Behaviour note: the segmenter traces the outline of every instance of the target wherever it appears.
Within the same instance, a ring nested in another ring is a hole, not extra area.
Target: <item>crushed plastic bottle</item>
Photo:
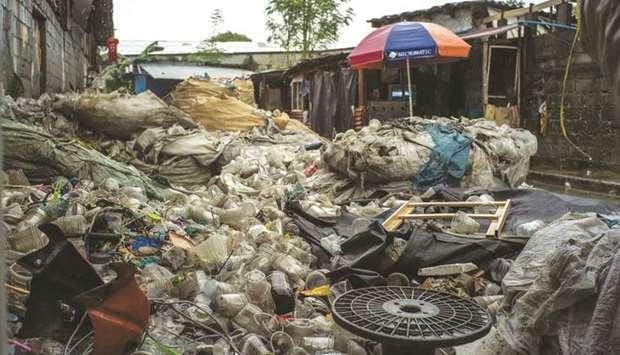
[[[465,234],[474,234],[480,231],[480,224],[475,220],[462,211],[458,211],[452,220],[450,224],[450,228],[454,233]]]

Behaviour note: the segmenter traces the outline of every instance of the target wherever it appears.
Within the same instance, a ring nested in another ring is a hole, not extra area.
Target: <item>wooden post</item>
[[[488,72],[489,50],[489,46],[488,39],[483,39],[482,58],[482,87],[483,107],[483,111],[486,110],[486,106],[488,103],[488,77],[489,73]]]
[[[364,74],[364,70],[362,69],[358,69],[358,107],[361,107],[360,108],[365,106],[365,91]]]
[[[409,107],[410,119],[413,118],[413,103],[412,92],[411,75],[410,60],[408,57],[406,62],[407,68],[408,83],[409,99]]]

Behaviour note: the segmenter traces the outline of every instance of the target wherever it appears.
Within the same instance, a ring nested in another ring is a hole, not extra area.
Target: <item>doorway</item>
[[[47,91],[47,60],[46,56],[47,52],[46,47],[46,19],[40,12],[35,9],[33,12],[34,27],[35,61],[34,66],[38,73],[39,91],[39,96]]]
[[[488,103],[497,106],[518,106],[520,102],[520,52],[519,47],[512,46],[492,45],[489,48],[487,67],[486,83]]]

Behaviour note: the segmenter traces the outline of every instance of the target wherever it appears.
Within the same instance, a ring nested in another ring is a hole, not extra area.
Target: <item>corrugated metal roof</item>
[[[283,52],[283,48],[270,46],[259,42],[217,42],[215,46],[221,52],[230,54],[239,53],[253,53],[276,52]],[[158,41],[159,46],[165,48],[161,51],[155,52],[151,54],[168,55],[193,54],[201,51],[202,41]],[[124,40],[120,39],[118,47],[118,52],[123,55],[131,56],[140,54],[146,47],[154,41],[146,40]]]
[[[180,63],[140,63],[139,67],[155,79],[161,79],[184,80],[190,77],[217,78],[225,78],[230,79],[243,77],[252,74],[252,72],[243,69],[206,66],[194,64]]]

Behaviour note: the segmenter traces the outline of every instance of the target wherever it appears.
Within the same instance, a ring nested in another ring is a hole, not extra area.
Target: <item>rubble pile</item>
[[[285,129],[273,118],[238,132],[206,130],[193,116],[143,97],[95,96],[44,96],[38,100],[0,98],[0,122],[3,131],[5,172],[1,176],[5,191],[1,202],[8,253],[8,278],[10,337],[14,350],[56,354],[375,354],[379,344],[351,333],[334,322],[331,305],[336,298],[352,288],[375,286],[410,286],[452,293],[479,303],[498,321],[500,334],[515,334],[513,348],[532,339],[527,331],[515,332],[521,314],[541,317],[531,305],[550,296],[549,283],[543,284],[546,265],[543,257],[582,236],[574,233],[550,242],[572,218],[562,218],[565,212],[595,212],[608,217],[619,209],[599,202],[573,201],[557,195],[527,188],[472,191],[452,190],[447,186],[490,187],[502,182],[510,188],[521,184],[537,145],[529,134],[479,120],[417,119],[381,125],[374,121],[360,132],[347,131],[328,144],[306,130]],[[418,219],[388,232],[381,223],[409,202],[470,201],[476,208],[426,207],[412,211],[421,214],[456,214],[452,220]],[[489,224],[469,217],[473,213],[493,214],[498,209],[485,204],[511,199],[513,208],[508,214],[501,234],[519,239],[520,243],[478,235]],[[594,215],[579,247],[592,249],[601,234],[611,231],[610,222]],[[599,254],[592,251],[593,262],[579,268],[600,267],[617,249],[610,233]],[[541,285],[538,292],[528,290],[527,285]],[[132,102],[149,102],[124,110]],[[509,304],[522,313],[510,314]],[[595,295],[589,283],[586,292]],[[152,125],[149,115],[158,118]]]

